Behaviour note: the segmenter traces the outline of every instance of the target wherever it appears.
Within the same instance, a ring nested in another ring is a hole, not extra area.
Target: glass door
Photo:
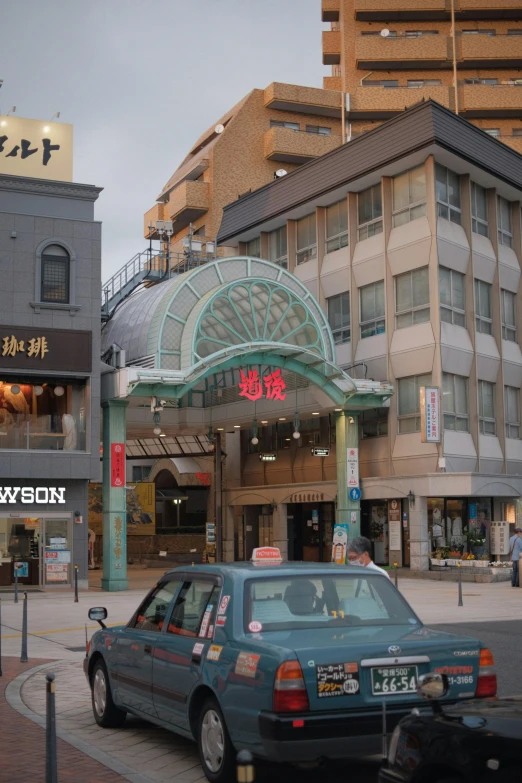
[[[42,586],[70,586],[72,582],[72,535],[70,518],[56,519],[41,519],[40,536],[41,555],[40,560],[42,564],[41,582]]]

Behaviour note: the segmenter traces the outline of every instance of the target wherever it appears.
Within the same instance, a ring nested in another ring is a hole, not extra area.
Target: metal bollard
[[[14,568],[14,574],[15,586],[14,599],[14,603],[18,603],[18,570],[15,563]]]
[[[462,571],[461,564],[459,561],[458,566],[458,606],[461,607],[463,606],[462,585]]]
[[[45,783],[58,783],[57,766],[56,722],[55,691],[55,675],[49,672],[46,676],[47,685],[46,686],[46,770]]]
[[[78,602],[78,567],[76,564],[74,567],[74,602]]]
[[[237,768],[237,779],[238,783],[253,783],[255,776],[252,754],[248,750],[243,750],[238,753],[236,758]]]
[[[398,563],[396,562],[394,562],[394,574],[395,586],[398,590]]]
[[[1,618],[1,598],[0,600],[0,678],[3,674],[2,669],[2,658],[1,639],[1,625],[2,627]]]
[[[22,633],[22,638],[21,653],[20,662],[28,662],[27,643],[27,600],[28,596],[27,592],[24,592],[23,610]]]

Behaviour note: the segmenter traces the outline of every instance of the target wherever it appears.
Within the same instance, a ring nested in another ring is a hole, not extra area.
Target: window
[[[388,434],[388,408],[380,408],[364,411],[360,414],[361,430],[361,438],[364,439],[387,436]]]
[[[476,331],[483,334],[492,334],[491,300],[491,294],[492,286],[481,280],[475,279],[475,315]]]
[[[306,132],[309,133],[328,136],[331,134],[331,127],[308,125],[306,127]]]
[[[440,315],[441,321],[464,327],[465,325],[465,298],[464,275],[453,270],[443,267],[439,267],[439,283]]]
[[[362,86],[367,87],[376,87],[393,88],[397,88],[399,85],[398,80],[365,80],[362,84]]]
[[[358,240],[362,241],[375,235],[382,233],[383,229],[382,212],[382,199],[381,184],[379,183],[358,194]]]
[[[428,266],[399,275],[395,277],[395,294],[396,328],[399,329],[426,322],[430,320],[429,297]]]
[[[334,341],[337,344],[349,342],[351,334],[350,329],[350,297],[349,292],[345,292],[327,299],[328,313],[328,320],[333,333]]]
[[[384,333],[385,325],[384,281],[380,281],[360,288],[360,333],[362,338]]]
[[[511,36],[522,36],[522,26],[521,28],[509,29],[508,28],[507,34]]]
[[[287,576],[260,576],[246,581],[243,603],[246,609],[244,620],[244,632],[250,634],[249,627],[253,620],[262,623],[264,633],[303,629],[308,629],[320,634],[342,633],[343,629],[389,625],[409,625],[414,629],[416,619],[411,609],[399,592],[395,590],[389,579],[367,569],[360,569],[360,574],[333,573],[329,574],[315,574],[308,568],[306,574]]]
[[[151,470],[151,466],[137,465],[132,465],[132,482],[139,482],[146,481],[149,475]]]
[[[420,426],[421,422],[420,413],[420,387],[431,385],[431,374],[423,374],[425,375],[414,376],[398,379],[398,430],[399,434],[404,434],[420,432]]]
[[[444,429],[469,432],[468,402],[468,381],[466,377],[443,372],[443,399]]]
[[[316,258],[317,257],[316,234],[316,215],[314,213],[297,221],[297,243],[296,247],[297,253],[297,265]]]
[[[459,176],[445,167],[437,163],[436,166],[436,191],[438,216],[461,225],[461,212],[460,181]]]
[[[397,176],[393,180],[393,226],[396,227],[407,223],[423,216],[426,214],[426,183],[424,166],[421,166]]]
[[[287,256],[287,231],[286,226],[284,226],[271,232],[268,237],[269,245],[269,260],[286,269],[288,265]]]
[[[497,209],[498,231],[498,241],[500,245],[512,247],[513,243],[511,212],[511,205],[509,201],[497,195]]]
[[[483,35],[494,36],[496,35],[496,31],[492,29],[477,29],[473,30],[461,30],[462,35]]]
[[[209,625],[218,600],[219,588],[212,581],[199,578],[184,582],[178,596],[167,628],[167,632],[196,638],[198,631],[201,636],[206,636]],[[205,615],[206,623],[202,622]]]
[[[484,132],[489,135],[493,137],[500,137],[501,133],[500,134],[500,129],[496,128],[483,128]]]
[[[61,304],[67,304],[70,300],[70,260],[69,255],[65,249],[58,245],[50,245],[45,248],[41,258],[41,290],[40,301]]]
[[[299,442],[299,446],[303,447],[307,447],[311,445],[319,445],[321,442],[321,422],[319,417],[311,417],[313,418],[303,420],[300,424],[299,430],[301,436]]]
[[[518,127],[516,128],[512,128],[512,135],[515,137],[521,137],[522,135],[522,127]]]
[[[301,126],[297,123],[280,121],[274,120],[270,120],[270,127],[277,127],[291,129],[295,131],[299,131]]]
[[[506,438],[520,439],[520,392],[518,388],[510,386],[504,386],[505,420]]]
[[[327,253],[337,250],[348,245],[348,215],[347,200],[344,199],[326,208],[326,249]]]
[[[428,79],[426,80],[408,80],[407,85],[408,88],[422,88],[428,86],[441,86],[441,80],[437,79]]]
[[[440,34],[438,30],[407,30],[405,33],[405,37],[410,38],[419,38],[423,36],[436,35]]]
[[[84,451],[86,447],[87,415],[86,390],[85,383],[63,380],[58,377],[42,376],[38,378],[10,376],[7,380],[5,376],[0,382],[0,449],[20,450],[71,451]]]
[[[488,237],[488,218],[487,193],[485,189],[471,181],[472,232]]]
[[[494,86],[498,84],[498,78],[476,78],[468,78],[464,80],[464,83],[468,85],[483,85]]]
[[[491,435],[495,435],[496,431],[495,414],[495,384],[480,380],[478,382],[479,410],[479,430],[481,434]]]
[[[362,31],[361,34],[363,36],[381,36],[381,34],[380,30],[376,30],[374,31]],[[388,37],[397,37],[397,31],[389,31],[389,33]]]
[[[277,450],[289,449],[293,441],[294,424],[291,422],[278,422],[276,426],[276,446]]]
[[[171,580],[167,582],[162,582],[156,587],[152,591],[144,600],[140,606],[133,620],[129,623],[129,627],[137,629],[160,633],[162,629],[171,602],[179,587],[179,580]]]
[[[516,312],[516,295],[509,291],[502,289],[501,294],[502,324],[502,338],[508,341],[517,342]]]
[[[253,257],[260,258],[260,237],[257,237],[246,243],[246,255]]]

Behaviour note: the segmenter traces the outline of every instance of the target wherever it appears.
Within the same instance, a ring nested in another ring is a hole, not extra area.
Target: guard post
[[[0,678],[3,674],[2,669],[2,652],[1,633],[1,628],[2,624],[1,619],[1,597],[0,600]]]
[[[18,567],[17,563],[14,563],[14,580],[15,584],[14,593],[14,603],[18,603]]]
[[[74,565],[74,602],[78,603],[78,565]]]
[[[461,607],[463,606],[462,583],[462,567],[460,562],[459,560],[458,567],[458,606]]]
[[[57,768],[56,722],[55,693],[55,675],[49,672],[46,676],[46,772],[45,783],[58,783]]]
[[[236,758],[237,768],[237,779],[238,783],[253,783],[255,776],[252,754],[248,750],[243,750],[238,753]]]
[[[24,592],[23,610],[22,625],[22,634],[21,653],[20,662],[24,663],[28,662],[27,641],[27,602],[28,596],[27,592]]]
[[[398,563],[396,562],[394,562],[394,576],[395,586],[398,590]]]

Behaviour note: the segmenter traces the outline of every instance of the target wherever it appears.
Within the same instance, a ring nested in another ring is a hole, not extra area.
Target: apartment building
[[[376,562],[396,562],[427,570],[431,550],[463,546],[466,527],[479,528],[489,538],[491,520],[508,520],[514,525],[522,489],[522,427],[520,401],[522,378],[522,309],[519,295],[522,257],[522,156],[429,99],[310,164],[226,207],[217,242],[244,254],[257,241],[264,258],[273,242],[286,234],[288,270],[306,286],[328,318],[335,343],[337,364],[351,377],[392,383],[394,392],[388,406],[350,414],[359,420],[359,467],[362,480],[361,531],[373,540]],[[235,506],[256,503],[256,496],[272,497],[295,470],[266,475],[252,442],[242,441],[241,485],[226,488],[226,503]],[[441,389],[441,438],[431,444],[422,436],[420,388],[432,385]],[[275,450],[289,449],[291,467],[304,476],[320,475],[310,451],[282,438],[271,441]],[[314,443],[336,453],[335,432],[318,413]],[[326,490],[335,478],[335,462],[322,479]],[[289,542],[295,533],[289,521]],[[265,440],[260,427],[259,444]]]
[[[340,90],[347,94],[347,139],[363,133],[415,103],[431,98],[452,110],[518,151],[522,153],[522,5],[520,0],[322,0],[322,20],[332,28],[323,32],[323,64],[331,67],[331,74],[324,78],[324,87],[330,90]],[[455,37],[452,36],[452,8],[455,20]]]
[[[169,245],[170,263],[174,268],[183,262],[183,254],[187,247],[187,236],[192,225],[192,246],[198,254],[207,250],[206,242],[215,239],[221,220],[224,205],[273,180],[277,172],[291,172],[299,166],[332,150],[341,143],[341,94],[333,91],[272,82],[265,90],[254,89],[207,130],[196,142],[160,193],[156,203],[144,216],[144,234],[147,239],[162,240]],[[286,255],[286,248],[274,246],[271,252],[274,261]],[[252,256],[259,255],[259,249],[253,245],[249,250]],[[224,247],[219,255],[226,255],[228,251]]]

